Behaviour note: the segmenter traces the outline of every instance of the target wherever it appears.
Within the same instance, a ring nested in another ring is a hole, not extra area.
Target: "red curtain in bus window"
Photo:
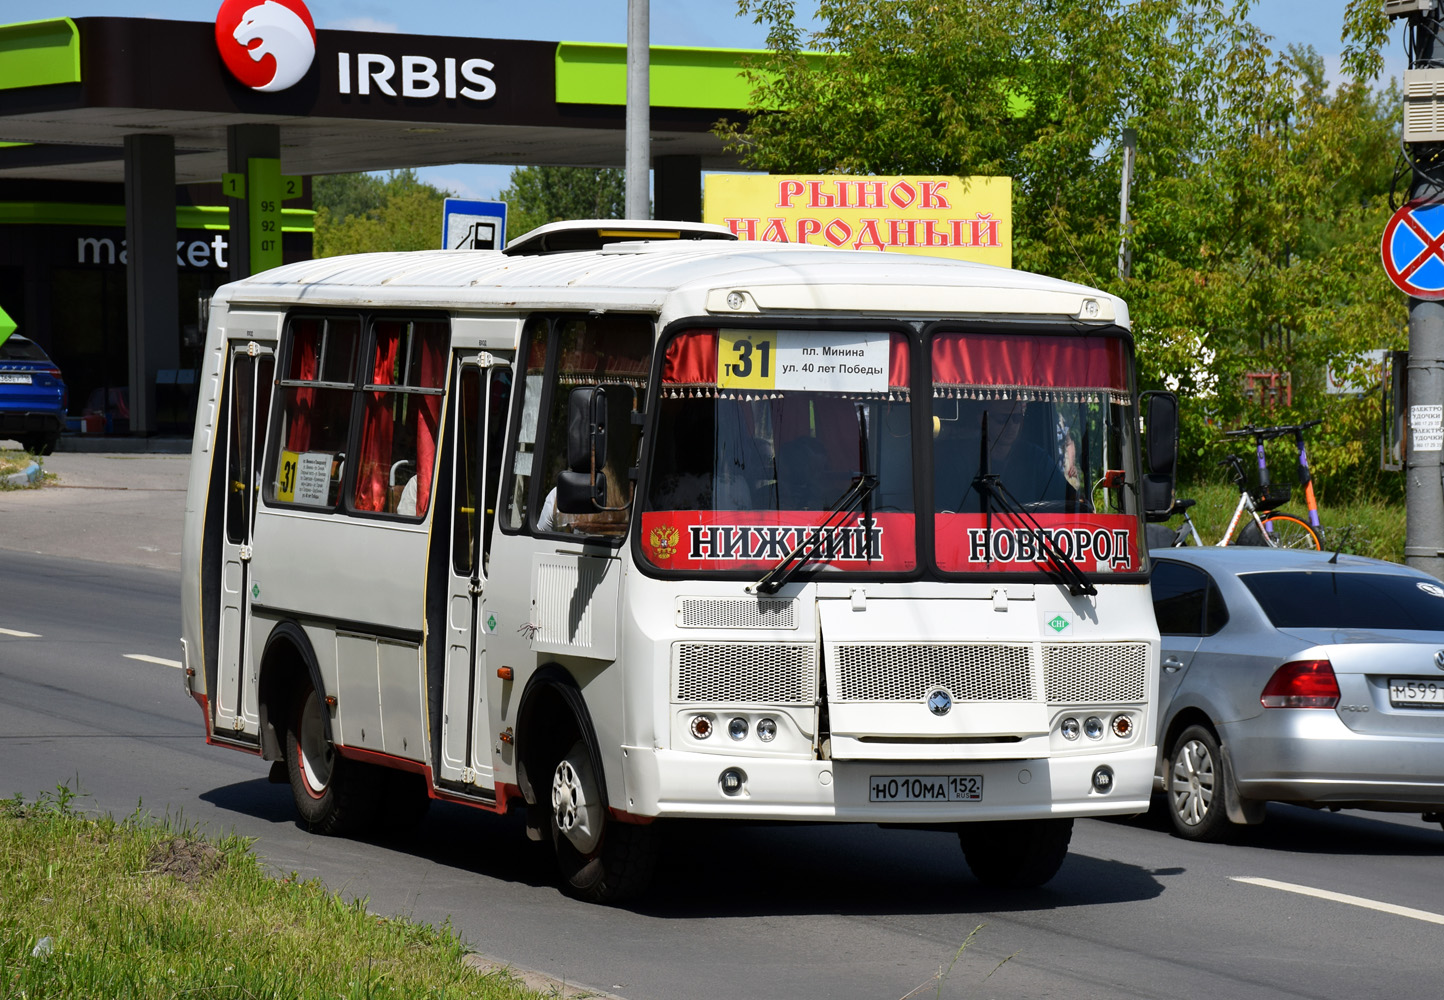
[[[314,381],[318,370],[318,350],[321,321],[297,321],[292,328],[290,368],[286,378],[295,380]],[[309,450],[311,430],[311,416],[316,390],[310,386],[291,390],[292,398],[288,411],[289,422],[286,449],[297,453]]]
[[[1117,338],[1007,335],[986,333],[962,333],[937,335],[932,342],[933,381],[936,386],[990,386],[1049,389],[1084,388],[1126,390],[1128,386],[1126,358],[1122,341]]]
[[[416,514],[421,515],[428,509],[440,414],[441,397],[429,396],[414,397],[418,407],[416,452],[417,458],[417,489]],[[420,352],[419,388],[442,388],[445,364],[441,341],[446,329],[427,325],[417,324],[413,349]]]
[[[365,410],[363,420],[360,463],[355,498],[356,510],[384,511],[386,507],[389,465],[392,457],[393,433],[392,403],[395,394],[381,391],[369,391],[365,394]],[[407,324],[397,323],[378,323],[375,327],[375,352],[368,380],[374,385],[391,385],[396,381],[395,368],[401,336]]]

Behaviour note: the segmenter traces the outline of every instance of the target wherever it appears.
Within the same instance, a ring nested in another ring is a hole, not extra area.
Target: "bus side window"
[[[378,318],[372,322],[366,360],[361,373],[363,411],[357,473],[351,501],[355,511],[394,514],[409,518],[425,516],[430,505],[447,353],[448,326],[445,321]]]
[[[545,436],[540,468],[545,471],[544,487],[550,493],[567,463],[567,412],[572,389],[593,386],[630,388],[628,409],[644,409],[653,334],[651,319],[639,316],[607,315],[565,318],[558,323],[555,373],[548,371],[555,384],[542,432]],[[604,509],[588,514],[561,514],[545,503],[546,512],[552,514],[551,532],[616,537],[625,533],[635,486],[628,473],[636,465],[639,441],[638,427],[629,420],[611,420],[604,472],[608,483]],[[548,528],[539,522],[534,527],[544,534]],[[619,400],[625,397],[621,393],[611,394]]]
[[[528,322],[522,355],[525,359],[517,434],[513,456],[509,490],[505,500],[504,527],[513,530],[521,529],[527,521],[528,501],[538,430],[541,398],[545,377],[549,326],[545,319],[534,318]]]
[[[265,478],[267,502],[334,509],[344,467],[361,325],[357,316],[294,317],[289,324],[283,346],[287,356],[278,379],[279,416],[268,453]]]

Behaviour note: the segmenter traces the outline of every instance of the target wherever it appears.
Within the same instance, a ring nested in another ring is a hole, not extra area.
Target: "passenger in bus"
[[[959,401],[957,420],[941,423],[937,447],[936,498],[938,510],[977,513],[984,509],[979,477],[985,474],[995,475],[1005,491],[1025,507],[1071,509],[1077,505],[1078,495],[1057,456],[1043,443],[1052,444],[1051,426],[1043,420],[1046,404],[1039,404],[1038,420],[1030,418],[1028,401],[997,399],[981,401]],[[985,456],[981,439],[986,424],[988,445]]]

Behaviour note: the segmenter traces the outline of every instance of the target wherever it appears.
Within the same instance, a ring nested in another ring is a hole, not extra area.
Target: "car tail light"
[[[1340,700],[1340,690],[1330,662],[1326,659],[1293,661],[1283,664],[1275,671],[1262,692],[1261,703],[1266,708],[1334,708]]]
[[[62,371],[58,368],[53,367],[47,370],[47,373],[53,377],[58,379],[62,377]]]

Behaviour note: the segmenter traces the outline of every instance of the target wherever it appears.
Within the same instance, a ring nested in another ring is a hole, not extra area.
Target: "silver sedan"
[[[1444,821],[1444,584],[1429,575],[1394,563],[1322,552],[1242,547],[1153,549],[1152,594],[1162,641],[1156,788],[1163,793],[1177,835],[1194,840],[1223,840],[1241,824],[1262,822],[1267,800],[1333,809],[1352,808],[1420,813],[1428,821]]]

